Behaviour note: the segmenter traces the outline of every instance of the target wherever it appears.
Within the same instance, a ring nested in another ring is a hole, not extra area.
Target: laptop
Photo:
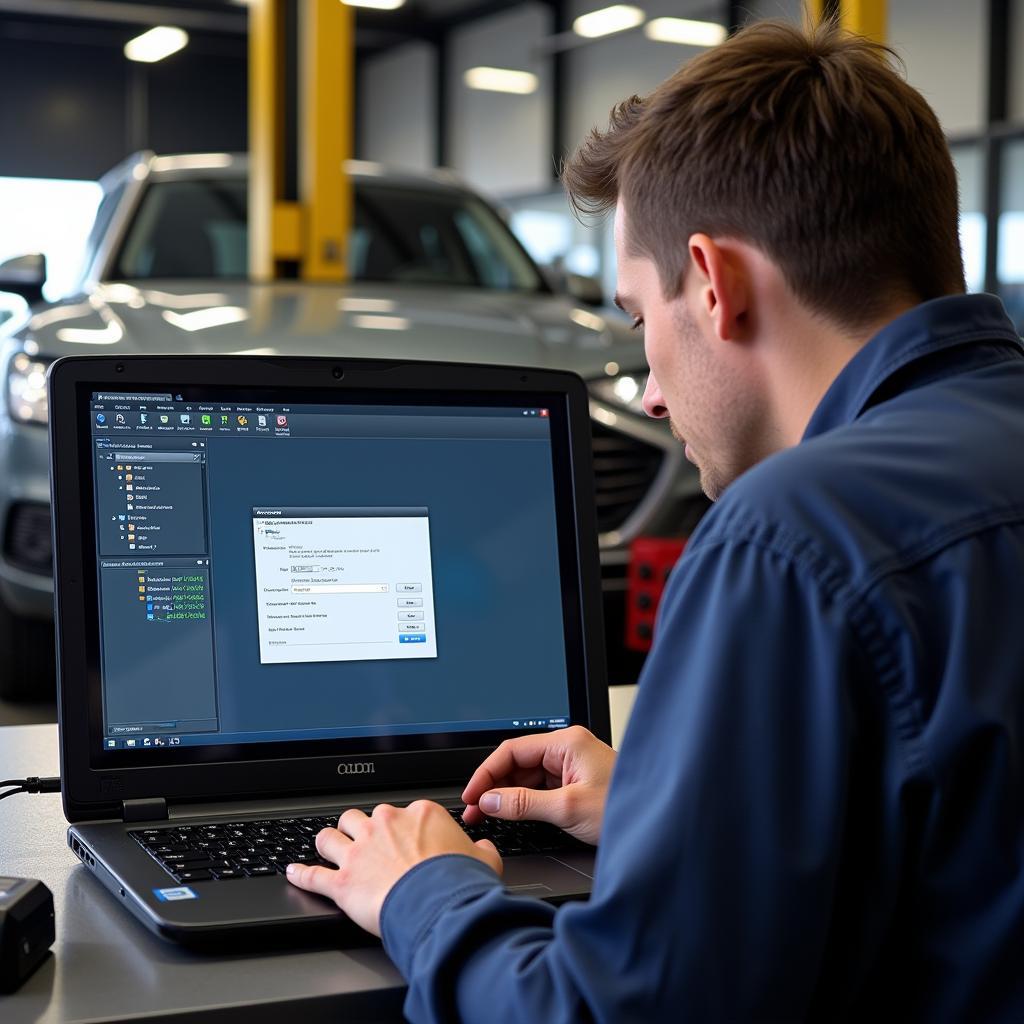
[[[282,871],[290,860],[316,861],[315,835],[345,809],[429,798],[446,806],[461,825],[459,794],[475,768],[502,739],[580,724],[610,739],[587,394],[583,380],[569,373],[534,369],[378,360],[188,357],[63,358],[50,368],[49,387],[62,794],[70,848],[113,897],[155,934],[193,946],[310,936],[355,944],[366,936],[328,900],[290,886]],[[507,889],[559,902],[589,894],[595,852],[548,825],[487,826],[504,856]]]

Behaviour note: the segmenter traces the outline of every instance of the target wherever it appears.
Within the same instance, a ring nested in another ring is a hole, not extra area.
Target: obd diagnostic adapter
[[[47,957],[55,936],[54,907],[52,893],[41,881],[27,878],[0,877],[0,993],[14,992]]]

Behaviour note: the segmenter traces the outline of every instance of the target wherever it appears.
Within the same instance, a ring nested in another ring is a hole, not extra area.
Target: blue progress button
[[[424,634],[415,634],[411,633],[409,634],[401,634],[399,637],[399,643],[421,643],[425,642],[426,638]]]

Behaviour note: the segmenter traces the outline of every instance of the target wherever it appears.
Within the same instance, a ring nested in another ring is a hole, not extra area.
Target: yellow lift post
[[[838,0],[838,3],[831,3],[827,0],[807,0],[808,12],[815,22],[822,20],[829,12],[838,8],[840,23],[846,29],[879,42],[885,42],[886,32],[886,0]]]
[[[251,0],[249,36],[249,141],[250,163],[249,206],[249,267],[252,280],[269,281],[296,275],[305,281],[340,282],[347,278],[347,245],[352,217],[352,187],[343,167],[352,152],[354,11],[338,0]],[[297,146],[288,147],[289,118],[297,116]],[[296,97],[297,111],[289,112],[287,101],[290,89]],[[286,195],[286,182],[295,181],[298,195]]]

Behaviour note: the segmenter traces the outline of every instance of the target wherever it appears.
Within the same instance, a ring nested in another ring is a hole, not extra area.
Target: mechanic
[[[879,45],[829,26],[801,29],[773,21],[749,27],[688,63],[651,94],[616,106],[607,131],[592,131],[562,175],[577,211],[614,211],[619,303],[642,326],[650,372],[643,403],[649,416],[668,417],[715,504],[694,534],[665,591],[656,636],[619,756],[580,728],[505,741],[475,773],[464,791],[465,818],[544,819],[600,846],[592,898],[558,908],[502,891],[500,858],[488,842],[472,843],[436,804],[347,811],[316,843],[338,869],[293,865],[291,882],[327,897],[376,935],[410,984],[405,1009],[411,1021],[465,1021],[1024,1020],[1024,472],[1024,350],[997,297],[964,294],[956,174],[937,118]]]

